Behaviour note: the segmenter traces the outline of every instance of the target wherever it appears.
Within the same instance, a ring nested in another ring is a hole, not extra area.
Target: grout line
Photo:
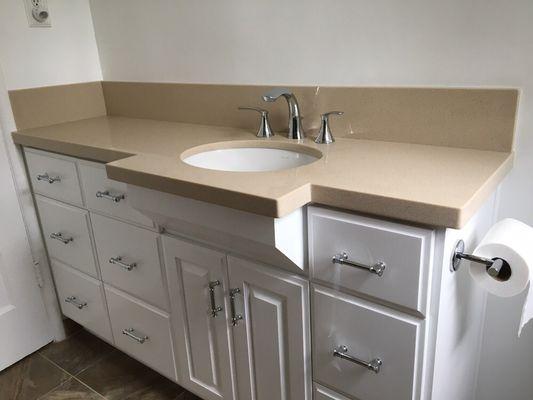
[[[77,381],[99,396],[103,399],[106,399],[103,395],[85,383],[79,379],[74,376],[73,375],[73,379]]]
[[[101,361],[109,357],[117,352],[117,349],[113,347],[111,351],[107,354],[104,354],[99,357],[93,362],[89,364],[85,367],[79,371],[74,375],[72,376],[77,377],[88,369],[94,366]],[[79,378],[76,379],[80,380]]]
[[[42,355],[43,354],[38,353],[39,356],[43,358],[43,359],[57,368],[63,372],[67,374],[67,379],[66,379],[55,386],[45,393],[40,396],[39,396],[37,400],[42,398],[61,386],[68,381],[74,377],[67,371],[60,367],[56,364],[47,358]]]

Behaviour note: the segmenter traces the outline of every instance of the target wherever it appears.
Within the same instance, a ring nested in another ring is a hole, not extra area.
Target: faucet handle
[[[321,115],[321,125],[316,138],[315,139],[315,143],[322,144],[329,144],[334,142],[335,140],[330,129],[329,118],[330,115],[337,115],[339,116],[345,113],[341,111],[329,111]]]
[[[239,110],[246,110],[259,112],[261,115],[261,119],[259,128],[256,136],[260,138],[269,138],[275,135],[271,128],[268,117],[269,111],[261,108],[253,107],[238,107]]]

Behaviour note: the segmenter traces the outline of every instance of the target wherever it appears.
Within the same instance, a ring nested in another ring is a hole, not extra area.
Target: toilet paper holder
[[[470,254],[464,252],[465,244],[463,240],[459,240],[455,246],[450,265],[450,271],[455,272],[460,268],[462,260],[465,260],[485,265],[488,274],[494,279],[501,281],[506,281],[510,278],[512,271],[509,264],[503,258],[493,258],[493,259],[481,257]]]

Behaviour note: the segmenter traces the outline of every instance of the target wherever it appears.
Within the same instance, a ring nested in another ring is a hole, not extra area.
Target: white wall
[[[234,0],[156,0],[148,2],[141,0],[90,0],[104,78],[110,80],[234,83],[354,85],[491,86],[519,87],[523,90],[519,112],[516,168],[503,186],[500,214],[521,219],[533,226],[533,156],[533,2],[529,0],[373,0],[338,0],[331,2],[320,0],[272,0],[266,1]],[[478,400],[524,400],[533,398],[533,326],[528,326],[520,340],[516,339],[520,299],[501,300],[490,298],[488,308],[487,326],[479,380]]]
[[[29,28],[23,0],[1,0],[0,5],[0,60],[8,90],[71,83],[101,80],[101,72],[88,0],[47,0],[52,23],[52,28]]]

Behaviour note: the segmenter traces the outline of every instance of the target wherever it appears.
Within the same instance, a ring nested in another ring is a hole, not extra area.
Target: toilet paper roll
[[[491,259],[500,258],[506,261],[511,269],[511,275],[507,281],[500,281],[492,277],[487,273],[485,265],[477,263],[470,263],[470,273],[474,280],[489,292],[500,297],[509,297],[517,295],[525,290],[533,274],[533,228],[519,221],[512,219],[504,219],[493,226],[474,251],[474,255]],[[523,309],[518,334],[520,336],[523,326],[533,318],[533,292],[529,290]]]

